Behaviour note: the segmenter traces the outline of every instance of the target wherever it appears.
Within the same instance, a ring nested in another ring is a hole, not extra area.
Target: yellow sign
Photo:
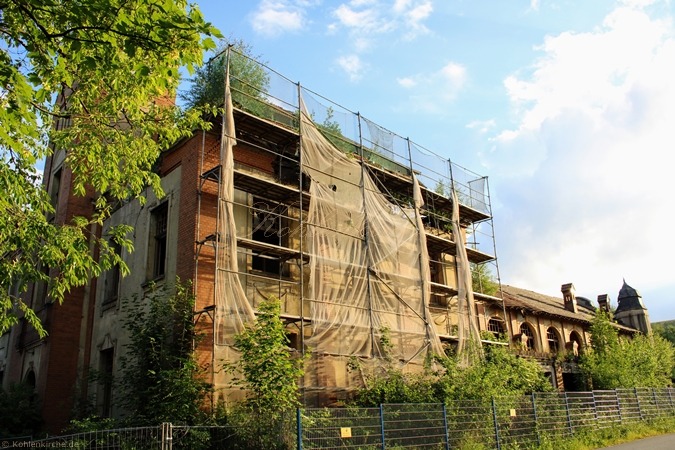
[[[512,417],[516,417],[516,409],[510,409],[510,416]]]
[[[351,428],[349,427],[341,427],[340,430],[341,434],[341,438],[351,438],[352,436]]]

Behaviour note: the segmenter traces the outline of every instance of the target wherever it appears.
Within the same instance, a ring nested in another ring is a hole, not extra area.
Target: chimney
[[[566,309],[572,312],[577,313],[578,311],[577,307],[577,303],[575,293],[575,289],[572,283],[571,283],[561,285],[561,291],[563,295],[564,305]]]
[[[605,311],[609,311],[609,306],[610,300],[607,294],[600,294],[602,295],[598,295],[597,299],[599,306],[600,309]]]

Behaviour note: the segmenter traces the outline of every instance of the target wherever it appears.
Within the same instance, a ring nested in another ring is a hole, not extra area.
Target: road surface
[[[605,448],[611,450],[671,450],[675,449],[675,433],[661,435],[634,441]]]

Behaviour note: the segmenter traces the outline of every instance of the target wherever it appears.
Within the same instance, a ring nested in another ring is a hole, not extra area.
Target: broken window
[[[521,334],[527,337],[526,344],[527,349],[530,350],[535,350],[535,344],[534,333],[529,325],[525,323],[523,323],[520,328],[520,330]]]
[[[550,353],[556,353],[559,351],[560,345],[557,330],[551,326],[547,331],[547,337],[549,348]]]
[[[491,318],[488,322],[488,331],[492,333],[497,338],[505,334],[504,321],[499,318]]]

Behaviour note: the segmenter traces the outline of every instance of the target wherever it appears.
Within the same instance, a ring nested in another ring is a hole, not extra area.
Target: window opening
[[[119,292],[120,278],[121,278],[119,265],[113,265],[108,271],[107,276],[106,274],[104,303],[112,302],[117,300]],[[112,240],[109,244],[114,253],[120,255],[121,253],[121,246]]]
[[[32,308],[33,310],[37,311],[43,308],[47,302],[48,298],[50,283],[49,281],[41,280],[36,282]],[[50,274],[50,268],[46,264],[42,263],[40,271],[44,276],[48,278]]]
[[[557,353],[559,349],[559,341],[556,330],[552,327],[550,327],[547,331],[547,338],[549,346],[550,352],[553,353]]]
[[[166,269],[167,241],[168,217],[168,203],[165,203],[156,208],[152,212],[152,228],[154,249],[153,256],[153,269],[151,274],[153,279],[164,276]]]
[[[256,201],[251,209],[252,219],[252,240],[276,246],[283,246],[285,235],[283,225],[283,215],[287,213],[287,208],[281,205],[276,205],[261,201]],[[253,255],[252,260],[252,269],[277,275],[282,275],[282,264],[278,258],[264,255]]]
[[[55,217],[58,208],[59,196],[61,187],[62,169],[58,169],[53,175],[50,187],[50,203],[54,210],[53,216],[51,218]]]
[[[523,323],[520,328],[520,332],[527,337],[526,345],[528,350],[535,350],[535,347],[534,334],[532,330],[527,324]]]
[[[506,334],[505,333],[504,325],[502,320],[498,318],[491,318],[488,322],[488,331],[494,334],[495,337],[498,338],[502,335]]]
[[[100,372],[102,376],[103,385],[102,400],[102,412],[101,410],[102,417],[112,417],[112,389],[114,358],[114,348],[109,348],[100,352]]]

